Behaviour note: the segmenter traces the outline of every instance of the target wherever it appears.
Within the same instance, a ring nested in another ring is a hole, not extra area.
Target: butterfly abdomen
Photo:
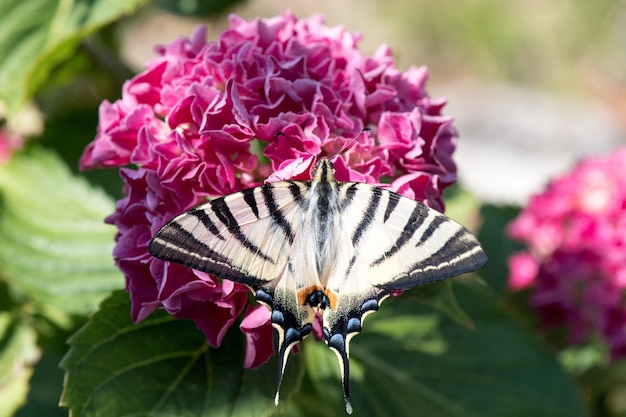
[[[304,220],[310,224],[304,225],[312,228],[316,251],[315,255],[316,267],[321,282],[325,283],[332,269],[333,254],[338,250],[337,237],[340,226],[340,211],[337,194],[337,183],[334,177],[332,164],[327,160],[321,160],[317,166],[311,185],[309,212]]]

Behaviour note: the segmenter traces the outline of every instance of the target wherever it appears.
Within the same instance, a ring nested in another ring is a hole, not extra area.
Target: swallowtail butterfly
[[[403,290],[478,269],[486,263],[487,258],[476,238],[462,226],[431,208],[393,192],[364,183],[336,181],[331,161],[322,158],[316,164],[311,181],[288,180],[262,185],[213,200],[176,217],[160,229],[149,245],[149,253],[160,259],[177,263],[249,286],[255,293],[256,299],[271,309],[271,321],[279,336],[278,352],[279,378],[275,401],[278,405],[280,387],[288,355],[293,347],[310,333],[316,313],[322,313],[325,342],[338,355],[347,413],[352,413],[349,396],[349,343],[352,337],[361,331],[364,317],[378,309],[381,302],[395,290]]]

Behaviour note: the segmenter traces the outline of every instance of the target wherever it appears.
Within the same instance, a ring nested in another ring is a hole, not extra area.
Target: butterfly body
[[[288,355],[293,347],[310,333],[316,313],[322,313],[325,341],[337,355],[342,372],[346,411],[352,410],[349,400],[349,344],[351,337],[361,331],[363,319],[366,315],[377,310],[381,302],[394,290],[402,290],[477,269],[487,261],[477,240],[464,228],[436,211],[403,196],[368,184],[336,181],[332,162],[323,158],[317,164],[311,181],[281,181],[256,187],[213,200],[175,218],[161,228],[150,243],[149,250],[154,257],[175,262],[249,286],[255,291],[256,299],[270,308],[272,325],[278,330],[279,381],[276,402]]]

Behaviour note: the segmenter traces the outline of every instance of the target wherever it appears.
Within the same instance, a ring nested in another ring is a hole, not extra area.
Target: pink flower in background
[[[24,139],[20,136],[5,129],[0,128],[0,163],[7,162],[10,158],[14,151],[21,149],[24,143]]]
[[[113,103],[102,102],[97,136],[82,155],[81,168],[120,167],[126,197],[119,201],[116,211],[105,220],[118,228],[114,258],[124,273],[133,304],[133,318],[140,321],[159,306],[179,317],[191,318],[204,331],[211,346],[219,346],[225,333],[243,313],[240,328],[247,340],[245,365],[252,368],[263,363],[274,353],[268,309],[247,307],[248,291],[245,287],[150,257],[146,249],[152,235],[171,218],[208,199],[257,185],[269,179],[309,178],[313,156],[331,156],[345,147],[365,127],[372,128],[338,156],[335,163],[337,179],[381,184],[442,211],[441,191],[456,180],[456,169],[452,159],[457,137],[450,118],[440,114],[446,101],[430,99],[424,89],[428,71],[423,67],[400,71],[396,68],[389,48],[383,45],[370,57],[356,49],[360,37],[339,27],[327,28],[320,17],[300,20],[288,13],[274,18],[248,21],[232,15],[229,28],[214,42],[206,42],[204,28],[200,28],[188,39],[182,38],[157,49],[158,57],[148,62],[144,71],[124,85],[121,99]]]
[[[508,227],[508,236],[527,244],[527,251],[513,255],[509,260],[509,285],[512,290],[531,288],[531,305],[536,308],[547,326],[563,325],[568,327],[571,343],[581,343],[598,334],[603,336],[613,357],[626,355],[626,149],[622,149],[607,157],[591,158],[581,161],[573,171],[552,181],[544,192],[531,198],[528,205]]]

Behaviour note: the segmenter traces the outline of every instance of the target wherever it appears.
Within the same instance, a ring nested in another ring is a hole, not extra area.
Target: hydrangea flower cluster
[[[598,335],[604,338],[613,358],[626,356],[626,149],[621,149],[606,157],[590,158],[582,161],[570,172],[552,181],[544,192],[531,198],[529,204],[508,227],[509,236],[526,244],[529,250],[513,255],[509,260],[509,287],[514,290],[531,288],[531,304],[539,313],[546,326],[564,326],[568,329],[571,343],[580,343]]]
[[[113,258],[126,277],[126,286],[131,295],[133,320],[140,321],[159,307],[176,316],[192,319],[205,334],[211,346],[219,346],[224,335],[242,313],[244,317],[239,326],[247,339],[246,367],[255,367],[265,362],[274,352],[268,309],[257,306],[247,306],[249,291],[244,286],[152,258],[146,251],[151,238],[168,220],[209,198],[224,195],[276,179],[309,179],[314,156],[331,156],[351,144],[335,161],[336,179],[378,183],[442,211],[441,191],[456,180],[456,169],[451,157],[457,141],[451,118],[441,115],[445,100],[429,98],[424,88],[428,73],[424,67],[397,70],[389,48],[383,45],[370,57],[356,49],[360,37],[339,27],[328,28],[320,17],[300,20],[289,13],[273,18],[247,21],[231,15],[230,26],[215,42],[205,42],[205,29],[201,27],[191,36],[157,48],[158,57],[148,62],[145,70],[124,84],[121,100],[101,103],[97,136],[82,155],[81,169],[120,167],[126,196],[118,202],[116,211],[105,220],[118,228]],[[359,141],[349,144],[365,126],[373,131],[359,136]]]

